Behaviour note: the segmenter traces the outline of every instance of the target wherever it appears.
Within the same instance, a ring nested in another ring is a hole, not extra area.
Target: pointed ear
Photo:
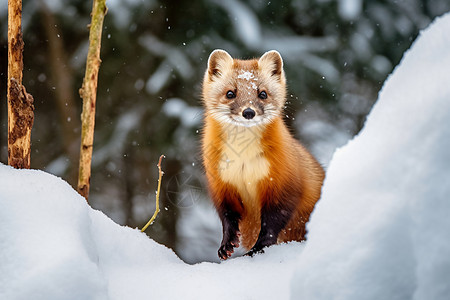
[[[214,76],[220,77],[224,73],[225,69],[230,67],[233,63],[233,59],[226,51],[218,49],[215,49],[210,55],[208,61],[208,73],[210,77],[210,78]]]
[[[279,52],[275,50],[272,50],[267,52],[259,59],[258,64],[261,69],[268,72],[273,76],[274,75],[280,76],[283,72],[283,61]]]

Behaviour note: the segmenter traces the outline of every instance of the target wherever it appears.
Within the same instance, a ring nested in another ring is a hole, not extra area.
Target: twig
[[[103,21],[107,11],[106,0],[93,0],[92,19],[90,27],[89,42],[89,48],[87,58],[85,75],[82,86],[80,90],[80,95],[83,100],[83,108],[81,117],[82,125],[81,140],[78,185],[78,192],[88,201],[90,185],[91,166],[93,142],[94,135],[95,117],[96,95],[97,91],[98,73],[100,65],[100,52]]]
[[[156,217],[159,212],[159,201],[160,189],[162,177],[164,173],[161,168],[161,162],[163,158],[165,158],[164,154],[163,156],[162,154],[159,159],[158,165],[159,173],[158,186],[156,196],[156,206],[155,211],[152,217],[142,229],[141,232],[144,232],[148,227],[148,226],[152,224]]]

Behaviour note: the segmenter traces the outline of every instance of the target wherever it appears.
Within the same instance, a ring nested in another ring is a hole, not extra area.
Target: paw
[[[268,235],[268,239],[267,237],[265,238],[260,236],[255,244],[251,249],[250,251],[245,254],[245,256],[249,256],[253,257],[256,254],[260,254],[264,253],[264,250],[263,249],[270,246],[274,244],[276,244],[276,239],[273,238],[274,235]]]
[[[263,249],[258,249],[252,248],[251,250],[247,252],[244,256],[248,256],[252,257],[257,254],[261,254],[265,252],[264,251]]]
[[[240,244],[239,240],[240,234],[238,231],[235,236],[231,239],[227,240],[228,241],[223,240],[221,245],[218,251],[218,255],[220,259],[225,260],[229,258],[234,252],[234,248],[238,248]]]

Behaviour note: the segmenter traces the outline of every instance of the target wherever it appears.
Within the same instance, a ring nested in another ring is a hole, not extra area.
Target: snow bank
[[[299,299],[450,299],[450,76],[450,14],[436,21],[422,33],[384,86],[362,132],[347,145],[335,153],[328,170],[322,197],[315,210],[308,225],[308,242],[298,262],[297,269],[292,281],[292,298]]]
[[[0,164],[0,299],[173,299],[256,299],[281,297],[285,299],[289,298],[289,283],[293,273],[296,259],[303,248],[303,244],[297,243],[274,247],[267,251],[267,255],[253,258],[243,257],[220,263],[203,263],[192,266],[184,263],[169,249],[156,243],[138,230],[117,225],[102,213],[90,208],[82,197],[77,194],[67,183],[52,175],[37,170],[16,170]],[[274,285],[282,289],[273,289]]]

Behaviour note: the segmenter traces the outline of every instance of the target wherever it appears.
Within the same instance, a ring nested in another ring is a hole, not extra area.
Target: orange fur
[[[305,238],[305,225],[319,197],[324,176],[324,170],[311,154],[297,141],[292,137],[282,119],[282,115],[286,94],[286,86],[281,56],[275,51],[268,52],[259,59],[245,61],[233,59],[225,51],[217,50],[211,54],[203,85],[203,98],[206,109],[204,131],[202,145],[203,159],[211,197],[224,226],[224,239],[218,255],[225,260],[237,245],[235,236],[241,235],[241,243],[247,250],[256,247],[255,251],[274,242],[264,242],[272,237],[268,232],[274,227],[277,238],[275,242],[299,241]],[[255,117],[244,117],[244,109],[250,109],[255,113]],[[235,93],[233,98],[226,97],[227,91]],[[238,228],[234,228],[234,221],[238,221]],[[266,91],[266,97],[260,93]]]

